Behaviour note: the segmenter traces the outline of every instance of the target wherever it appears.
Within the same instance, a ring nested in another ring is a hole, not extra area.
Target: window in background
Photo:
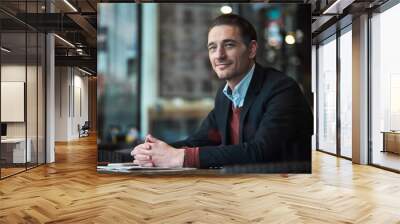
[[[351,26],[342,31],[344,32],[340,37],[340,89],[340,148],[341,156],[352,158],[352,35]]]
[[[158,32],[164,34],[159,36],[159,53],[157,58],[152,59],[148,57],[144,58],[149,64],[159,64],[159,73],[155,76],[159,83],[159,93],[149,106],[148,111],[148,128],[143,129],[168,142],[172,142],[184,139],[194,132],[199,127],[201,122],[212,108],[214,101],[213,99],[218,89],[224,82],[219,80],[212,69],[209,59],[207,47],[208,27],[212,20],[221,14],[221,7],[228,5],[232,8],[234,13],[238,13],[233,4],[225,4],[217,3],[215,4],[157,4],[159,13],[157,20],[159,24],[159,28]],[[153,45],[156,43],[148,41],[148,38],[144,38],[143,43],[149,45]],[[145,95],[149,95],[147,89],[143,89]]]
[[[138,5],[126,3],[120,3],[116,4],[99,4],[98,25],[98,87],[98,115],[99,161],[110,158],[103,158],[108,152],[123,148],[129,149],[138,138],[139,121],[139,81],[138,76],[139,66],[139,45],[138,40],[139,36],[138,23]]]
[[[293,78],[299,85],[310,105],[312,105],[311,82],[311,40],[311,32],[309,22],[304,19],[308,17],[307,12],[310,5],[292,4],[275,4],[255,3],[250,6],[243,4],[239,4],[240,13],[251,21],[254,25],[257,31],[258,48],[257,53],[257,62],[265,66],[274,68]]]
[[[319,45],[318,52],[318,84],[318,116],[319,116],[318,123],[318,149],[327,152],[336,154],[336,92],[336,43],[336,36],[334,35],[325,42]]]
[[[372,61],[371,88],[371,119],[372,123],[371,127],[372,147],[372,163],[378,165],[393,169],[400,170],[400,107],[399,103],[400,89],[400,64],[398,61],[398,54],[400,51],[400,45],[398,38],[400,31],[398,24],[400,20],[400,4],[399,4],[379,14],[375,14],[371,19],[371,23],[372,35],[371,39],[372,43],[371,56]]]
[[[202,99],[205,97],[213,98],[221,83],[216,76],[211,68],[206,47],[207,41],[208,26],[214,18],[221,14],[220,9],[225,4],[158,4],[159,10],[159,34],[159,44],[159,57],[160,69],[159,76],[161,85],[159,85],[161,98],[167,98],[177,97],[192,100]]]

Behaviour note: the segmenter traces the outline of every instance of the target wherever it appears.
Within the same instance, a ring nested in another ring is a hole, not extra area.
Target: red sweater
[[[240,112],[241,108],[236,108],[232,107],[232,112],[230,118],[230,144],[239,144],[239,136],[240,116]],[[200,167],[199,156],[199,147],[192,147],[194,148],[185,147],[184,163],[183,166],[186,167]]]

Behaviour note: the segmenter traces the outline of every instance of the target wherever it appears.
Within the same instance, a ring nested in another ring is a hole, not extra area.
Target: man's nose
[[[226,56],[226,52],[224,48],[222,47],[218,47],[217,50],[217,57],[221,59],[224,59]]]

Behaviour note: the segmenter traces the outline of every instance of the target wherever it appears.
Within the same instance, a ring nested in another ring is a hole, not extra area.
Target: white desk
[[[31,145],[32,143],[30,138],[27,139],[28,145],[27,143],[26,152],[25,149],[25,138],[7,138],[5,139],[1,139],[2,149],[2,153],[7,151],[11,149],[10,148],[11,146],[12,154],[12,163],[20,163],[31,162]],[[6,148],[4,150],[3,146],[4,147]],[[27,161],[24,160],[27,158]]]

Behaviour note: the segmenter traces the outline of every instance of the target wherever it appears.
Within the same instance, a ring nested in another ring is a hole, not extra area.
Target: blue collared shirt
[[[250,70],[244,77],[235,87],[232,92],[229,88],[228,84],[226,84],[223,90],[223,92],[227,97],[230,101],[231,100],[235,108],[242,107],[245,99],[246,94],[252,78],[255,66],[255,63],[252,68]]]

